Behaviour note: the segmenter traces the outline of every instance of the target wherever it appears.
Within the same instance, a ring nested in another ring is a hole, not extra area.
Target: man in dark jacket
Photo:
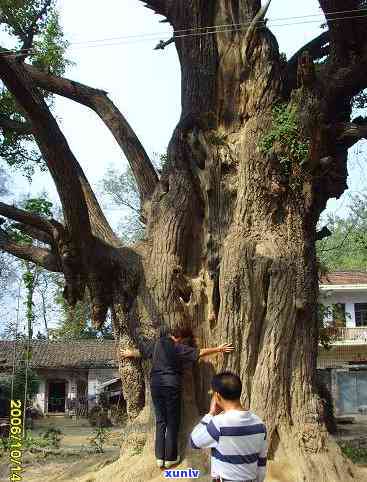
[[[150,374],[150,387],[156,418],[156,429],[155,452],[158,467],[169,468],[179,463],[180,459],[178,452],[178,435],[180,423],[180,417],[183,369],[191,365],[201,357],[221,353],[227,353],[233,351],[233,346],[227,343],[214,348],[199,349],[184,343],[184,339],[193,338],[192,330],[183,328],[175,328],[171,333],[152,340],[138,336],[136,340],[139,350],[126,350],[121,356],[128,357],[141,357],[152,360],[152,366]]]

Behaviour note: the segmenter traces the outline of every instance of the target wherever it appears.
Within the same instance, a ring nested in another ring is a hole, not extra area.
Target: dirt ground
[[[22,475],[24,481],[50,482],[60,480],[70,480],[83,475],[90,470],[96,471],[117,460],[120,452],[120,444],[121,428],[112,427],[110,431],[110,437],[104,446],[105,454],[92,454],[88,439],[93,435],[93,429],[86,419],[72,419],[68,417],[48,417],[35,422],[34,428],[30,431],[32,436],[37,437],[51,427],[60,429],[63,433],[60,446],[59,454],[35,453],[26,452],[23,456],[23,463],[24,471]],[[5,457],[0,458],[0,482],[9,481],[9,464]]]
[[[133,453],[124,461],[124,467],[118,468],[119,463],[112,464],[119,459],[121,442],[123,434],[123,429],[115,427],[111,429],[111,436],[105,447],[105,454],[91,454],[88,439],[94,431],[86,419],[76,420],[64,417],[50,417],[37,422],[31,432],[33,436],[38,436],[50,427],[59,428],[63,433],[59,454],[45,455],[41,453],[32,454],[28,452],[23,457],[23,480],[28,482],[54,482],[58,481],[69,482],[79,481],[88,482],[99,480],[96,476],[102,468],[106,468],[104,473],[110,473],[108,482],[115,482],[119,480],[115,475],[116,469],[121,475],[121,470],[128,472],[129,468],[137,464],[144,465],[144,457],[139,453]],[[339,425],[337,438],[345,440],[367,435],[367,417],[363,417],[352,424],[345,424]],[[3,458],[0,462],[0,482],[9,481],[9,465],[7,460]],[[165,480],[156,468],[153,473],[143,482]],[[285,482],[292,479],[286,478],[283,470],[280,471],[284,474],[280,478],[269,475],[267,479],[273,482]],[[274,472],[270,466],[269,472]],[[141,482],[136,480],[132,482]],[[107,466],[111,466],[111,470]],[[367,481],[367,466],[366,475]]]
[[[77,419],[63,416],[57,416],[53,417],[47,417],[35,421],[34,427],[31,431],[31,435],[38,436],[43,432],[50,428],[59,428],[63,433],[60,448],[68,450],[79,450],[84,447],[87,447],[89,443],[88,439],[93,434],[94,428],[90,426],[89,421],[85,418],[81,418]],[[121,434],[121,429],[116,427],[110,427],[110,440],[114,446],[117,436]],[[110,447],[111,443],[107,443],[105,447]]]

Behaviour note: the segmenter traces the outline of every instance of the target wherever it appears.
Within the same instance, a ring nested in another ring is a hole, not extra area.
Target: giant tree
[[[29,129],[56,184],[64,212],[64,225],[0,203],[0,214],[23,224],[28,233],[45,243],[45,247],[19,245],[1,232],[0,247],[5,251],[65,275],[64,297],[74,305],[88,287],[95,326],[102,326],[109,308],[113,315],[115,333],[121,348],[134,346],[136,330],[153,337],[161,325],[191,324],[201,344],[212,345],[224,340],[235,343],[236,353],[209,366],[202,364],[195,373],[194,383],[187,385],[186,403],[191,403],[190,417],[205,408],[210,370],[222,368],[239,372],[243,381],[243,402],[266,420],[271,459],[288,462],[291,481],[350,481],[358,477],[345,461],[325,430],[322,406],[314,384],[318,341],[317,300],[316,223],[329,198],[340,196],[346,188],[348,148],[366,135],[365,119],[351,120],[352,99],[367,87],[366,17],[361,10],[366,2],[359,0],[319,0],[326,17],[327,30],[286,61],[280,54],[276,40],[264,21],[269,1],[262,8],[260,0],[145,0],[145,4],[172,24],[182,75],[182,114],[170,140],[165,166],[159,176],[134,131],[105,91],[63,78],[27,63],[27,50],[16,54],[3,50],[0,55],[0,77],[24,114],[25,122],[14,121],[14,129]],[[122,246],[106,219],[81,168],[44,99],[45,92],[61,95],[95,111],[114,136],[129,162],[139,190],[142,219],[146,226],[145,239],[133,246]],[[120,361],[124,394],[131,419],[137,415],[144,404],[144,375],[138,362]],[[13,29],[27,49],[31,46],[37,21]],[[140,465],[133,465],[124,476],[147,481]],[[12,24],[12,15],[4,15],[3,21]],[[231,28],[212,28],[229,24]]]

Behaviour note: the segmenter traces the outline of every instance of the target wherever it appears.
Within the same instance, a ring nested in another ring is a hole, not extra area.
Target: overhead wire
[[[278,18],[279,19],[268,19],[267,24],[272,26],[273,28],[289,26],[294,26],[306,24],[317,23],[323,20],[330,22],[353,20],[363,18],[367,18],[367,9],[357,9],[355,10],[347,10],[335,12],[328,12],[325,14],[313,14],[298,16]],[[141,42],[160,40],[165,33],[155,33],[139,34],[108,38],[82,41],[69,43],[69,48],[74,49],[104,47],[109,47],[121,45],[126,45]],[[175,39],[211,35],[221,33],[229,33],[238,31],[250,26],[252,22],[243,22],[245,23],[220,24],[212,26],[200,27],[195,27],[187,29],[174,30],[172,33],[166,33]],[[13,56],[19,56],[37,54],[38,52],[35,48],[0,51],[0,55]],[[291,20],[299,20],[312,18],[313,17],[321,17],[316,19],[277,24],[276,22]],[[330,17],[337,15],[354,14],[352,13],[361,13],[361,15]],[[264,22],[258,22],[261,24],[256,28],[261,28]]]
[[[251,24],[251,21],[247,22],[241,23],[219,24],[211,26],[199,27],[195,27],[184,29],[179,29],[173,30],[173,36],[177,33],[196,32],[196,31],[228,27],[247,26]],[[73,45],[81,44],[85,43],[118,40],[125,38],[131,38],[151,36],[162,36],[162,32],[153,32],[155,33],[139,34],[120,37],[112,37],[104,39],[98,39],[86,41],[72,42]],[[319,13],[317,14],[311,14],[299,16],[281,17],[280,18],[268,19],[268,23],[280,21],[299,19],[307,18],[312,17],[321,17],[320,20],[326,20],[324,14]],[[365,9],[359,9],[339,11],[331,13],[326,13],[326,15],[335,15],[351,13],[361,12],[365,11],[367,14],[367,8]],[[354,17],[345,17],[348,18],[356,18]],[[171,33],[167,32],[167,36]]]

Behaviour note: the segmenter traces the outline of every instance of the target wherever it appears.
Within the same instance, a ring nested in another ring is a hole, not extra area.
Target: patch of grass
[[[350,459],[353,463],[360,464],[367,464],[367,448],[358,448],[347,445],[343,445],[341,449],[344,455]]]
[[[0,456],[9,450],[10,446],[10,438],[0,437]]]
[[[61,429],[50,428],[43,434],[43,438],[49,441],[50,446],[54,448],[59,448],[60,446],[61,439],[63,435]]]
[[[40,433],[40,436],[34,436],[28,432],[24,441],[24,448],[28,449],[37,448],[53,448],[57,449],[60,447],[60,443],[62,436],[61,430],[53,428],[49,428],[45,433]]]

